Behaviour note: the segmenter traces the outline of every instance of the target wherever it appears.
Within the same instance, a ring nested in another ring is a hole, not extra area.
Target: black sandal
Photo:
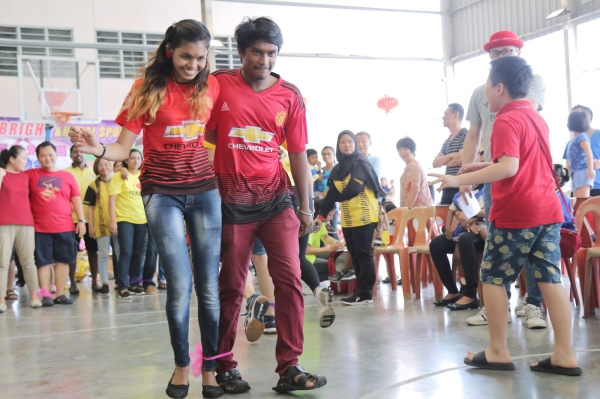
[[[189,381],[187,385],[180,384],[182,385],[176,385],[172,383],[173,377],[174,377],[174,373],[169,381],[168,386],[166,390],[166,394],[171,398],[178,399],[183,399],[187,397],[189,388]]]
[[[238,369],[234,368],[223,372],[217,373],[216,378],[218,385],[224,389],[226,393],[235,394],[240,393],[244,393],[250,390],[251,388],[248,382],[242,379],[241,375]],[[228,389],[228,387],[234,386]]]
[[[533,371],[555,374],[569,376],[578,376],[582,374],[582,370],[578,367],[572,368],[566,368],[552,365],[550,356],[546,359],[539,361],[536,366],[531,365],[530,368]]]
[[[286,371],[280,378],[277,384],[277,386],[272,388],[274,391],[282,393],[285,392],[289,392],[299,390],[310,390],[319,388],[327,384],[327,380],[325,376],[312,374],[305,371],[301,366],[297,365],[289,368]],[[314,379],[314,386],[310,387],[305,386],[310,379]],[[295,380],[295,376],[301,375],[297,383]]]
[[[19,297],[15,292],[15,291],[11,289],[9,290],[8,290],[6,295],[5,300],[18,300],[19,298]]]
[[[483,369],[497,370],[506,371],[515,369],[515,365],[511,362],[505,363],[492,362],[488,362],[484,350],[475,354],[471,360],[465,357],[464,359],[464,363],[470,366]]]

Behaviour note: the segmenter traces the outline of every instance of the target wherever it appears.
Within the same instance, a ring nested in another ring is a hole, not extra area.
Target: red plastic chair
[[[600,232],[600,197],[593,197],[582,202],[578,200],[577,208],[575,213],[576,227],[582,236],[582,242],[584,246],[578,250],[575,260],[579,271],[579,278],[583,293],[583,298],[584,318],[595,316],[595,307],[599,306],[600,278],[597,261],[600,259],[600,242],[599,238],[591,247],[585,247],[587,242],[592,243],[591,236],[591,231]],[[586,223],[589,219],[588,213],[593,217],[593,224],[594,228],[590,230],[590,226]],[[575,286],[575,281],[571,280],[571,286]]]

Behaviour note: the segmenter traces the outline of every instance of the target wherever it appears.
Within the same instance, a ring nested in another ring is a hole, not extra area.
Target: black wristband
[[[106,145],[103,143],[100,144],[103,146],[103,151],[101,155],[100,156],[96,156],[96,158],[103,158],[106,153],[106,149],[107,149]]]

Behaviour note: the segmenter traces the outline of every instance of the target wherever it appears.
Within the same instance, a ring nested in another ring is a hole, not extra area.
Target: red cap
[[[506,30],[504,31],[499,31],[493,34],[490,38],[489,42],[483,46],[484,51],[489,52],[492,48],[508,46],[513,46],[521,49],[524,44],[522,40],[518,39],[517,35],[511,31]]]

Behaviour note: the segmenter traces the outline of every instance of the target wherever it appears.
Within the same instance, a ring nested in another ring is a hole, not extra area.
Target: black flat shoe
[[[225,394],[225,390],[220,386],[216,386],[206,385],[208,386],[203,386],[202,393],[203,397],[208,398],[216,398],[220,397]]]
[[[459,295],[458,296],[450,299],[444,299],[438,300],[434,302],[434,305],[438,307],[445,307],[456,302],[457,301],[463,296]]]
[[[186,385],[176,385],[172,384],[172,380],[174,375],[174,372],[168,384],[168,386],[166,390],[166,394],[171,398],[178,399],[183,399],[187,397],[189,388],[189,383]]]
[[[479,308],[480,304],[480,303],[478,299],[474,299],[474,300],[467,304],[459,304],[453,303],[448,305],[447,307],[451,310],[453,311],[466,310]]]

